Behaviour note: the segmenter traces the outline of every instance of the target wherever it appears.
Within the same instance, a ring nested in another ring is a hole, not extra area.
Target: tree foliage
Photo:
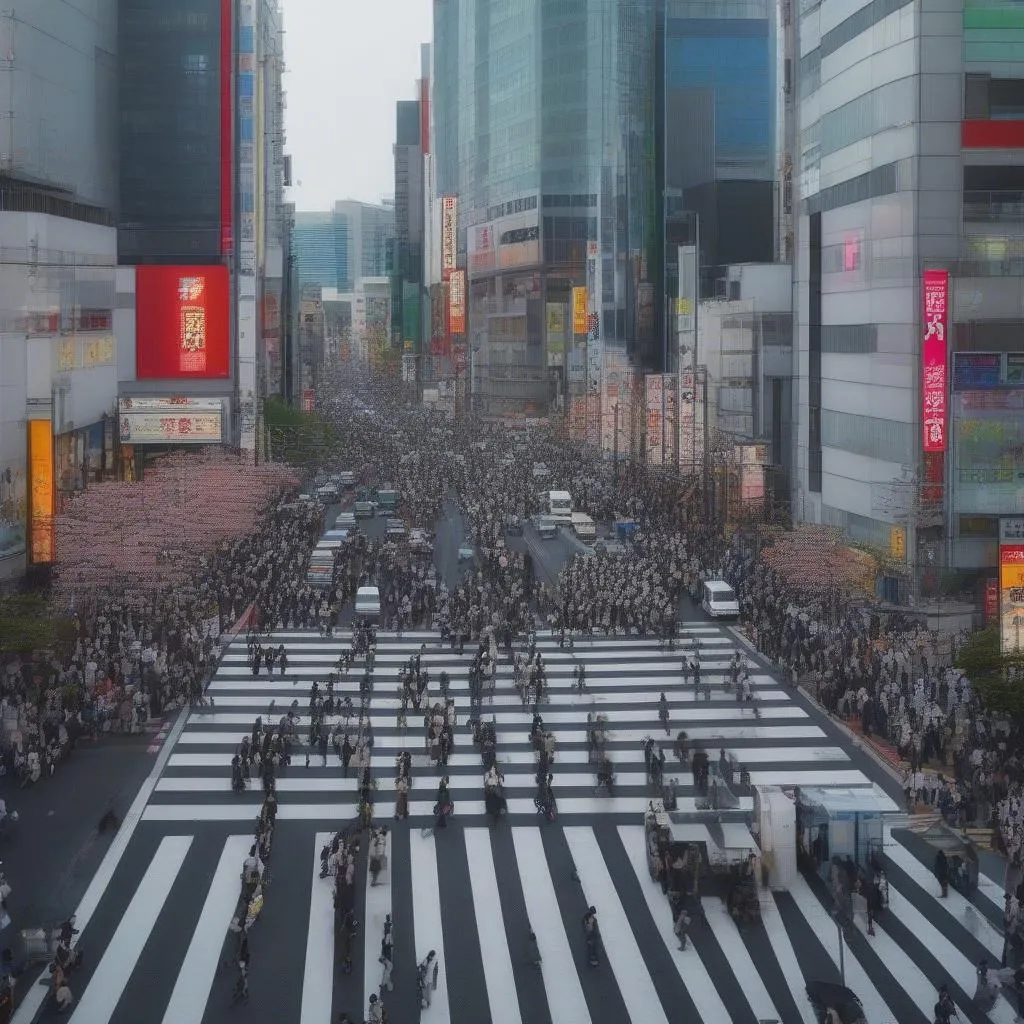
[[[965,674],[978,693],[986,709],[998,713],[1014,715],[1024,715],[1024,656],[1003,654],[998,627],[991,627],[971,633],[958,652],[955,663]]]
[[[271,397],[264,403],[264,417],[268,435],[271,459],[295,466],[310,466],[320,462],[337,451],[340,444],[340,436],[334,424],[317,412],[309,412],[290,406],[278,397]]]
[[[10,594],[0,596],[0,656],[31,653],[48,649],[60,651],[75,641],[76,627],[73,620],[55,614],[43,596],[38,594]]]

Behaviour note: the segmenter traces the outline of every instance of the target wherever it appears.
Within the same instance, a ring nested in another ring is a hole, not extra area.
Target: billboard
[[[588,330],[588,296],[586,287],[575,287],[572,291],[573,319],[573,335],[586,335]]]
[[[464,270],[459,269],[452,271],[449,282],[449,333],[453,335],[462,335],[466,333],[466,308],[465,281],[466,275]]]
[[[601,263],[599,253],[588,242],[587,275],[587,292],[589,303],[587,323],[587,390],[588,394],[600,397],[604,358],[601,323],[602,288]]]
[[[947,443],[947,339],[949,284],[948,272],[943,270],[926,270],[923,275],[922,402],[923,448],[924,452],[945,452]]]
[[[676,413],[678,380],[675,374],[646,375],[646,444],[648,464],[656,467],[675,466],[677,459],[678,429]]]
[[[1000,518],[999,571],[999,609],[1001,646],[1004,654],[1018,654],[1024,651],[1024,516]]]
[[[51,419],[28,421],[29,500],[29,555],[31,564],[53,563],[55,555],[54,532],[54,460],[53,431]]]
[[[191,398],[174,396],[166,398],[145,398],[124,397],[119,400],[119,418],[120,440],[122,444],[216,444],[224,442],[224,400],[220,398]]]
[[[678,463],[683,474],[700,472],[703,468],[705,443],[704,431],[706,392],[706,368],[700,367],[682,372],[679,376],[679,403],[678,408],[679,426]]]
[[[547,348],[547,366],[552,367],[560,367],[564,364],[565,346],[566,309],[562,303],[554,302],[548,302],[546,306]]]
[[[227,378],[230,374],[229,299],[228,269],[223,266],[139,266],[136,271],[136,379]]]
[[[456,265],[457,247],[457,196],[447,195],[442,197],[441,249],[442,253],[442,279],[447,281]]]

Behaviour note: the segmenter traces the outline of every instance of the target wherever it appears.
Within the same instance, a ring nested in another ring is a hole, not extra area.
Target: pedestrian
[[[431,1005],[433,992],[437,990],[439,970],[439,964],[436,958],[436,951],[431,950],[423,961],[418,965],[418,981],[421,1003],[421,1007],[426,1008]]]
[[[367,1024],[384,1024],[386,1019],[384,1014],[383,1005],[379,997],[375,992],[369,996]]]
[[[393,991],[393,982],[392,978],[393,966],[393,945],[387,938],[382,941],[381,953],[379,959],[382,966],[382,976],[380,986],[382,994],[384,990]]]
[[[957,1010],[947,987],[944,985],[939,988],[939,997],[934,1008],[934,1012],[935,1024],[950,1024],[953,1018],[957,1016]]]
[[[688,929],[691,922],[691,918],[687,913],[685,907],[680,900],[680,907],[673,924],[673,931],[679,941],[679,950],[686,950]]]
[[[933,871],[940,887],[940,895],[942,899],[948,897],[949,874],[949,865],[947,856],[943,850],[940,848],[936,855]]]
[[[534,931],[530,930],[528,935],[527,950],[527,961],[530,966],[540,967],[542,963],[542,958]]]

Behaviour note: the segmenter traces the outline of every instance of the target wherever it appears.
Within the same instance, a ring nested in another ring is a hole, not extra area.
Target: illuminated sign
[[[224,399],[219,398],[194,398],[182,397],[154,398],[146,397],[140,398],[126,397],[119,400],[119,416],[120,440],[122,444],[181,444],[222,443]]]
[[[229,286],[228,271],[224,266],[184,267],[142,266],[136,270],[136,375],[138,379],[211,378],[227,378],[230,370],[229,320],[228,313]]]
[[[1024,650],[1024,517],[1001,517],[1000,522],[999,570],[999,611],[1001,647],[1004,654],[1018,654]]]
[[[53,563],[55,554],[54,535],[54,482],[53,478],[54,462],[52,421],[48,420],[29,420],[28,425],[28,446],[30,506],[30,536],[29,545],[30,559],[33,564]]]
[[[454,270],[450,276],[449,287],[449,330],[452,335],[460,335],[465,334],[466,328],[465,270]]]
[[[457,246],[457,197],[449,195],[442,197],[442,275],[444,280],[448,280],[456,266]]]
[[[923,274],[922,404],[923,448],[924,452],[945,452],[947,443],[947,339],[949,280],[947,271],[929,270]]]
[[[578,335],[586,335],[588,331],[588,296],[586,287],[576,287],[572,289],[573,311],[573,334]]]

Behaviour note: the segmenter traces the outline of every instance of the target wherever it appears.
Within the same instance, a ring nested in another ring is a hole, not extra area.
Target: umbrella
[[[865,1019],[862,1005],[859,999],[850,989],[835,983],[812,981],[805,986],[808,997],[817,1009],[831,1008],[837,1012],[844,1024],[863,1024]]]

